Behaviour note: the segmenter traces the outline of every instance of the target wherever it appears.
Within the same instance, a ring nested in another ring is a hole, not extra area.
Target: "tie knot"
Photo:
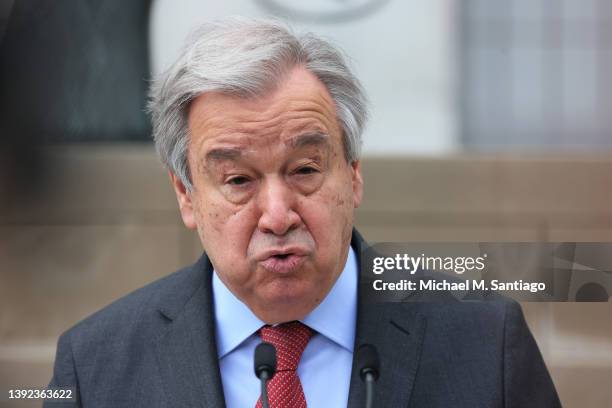
[[[265,326],[260,329],[260,334],[262,341],[270,343],[276,348],[277,364],[277,371],[294,371],[296,370],[302,354],[309,340],[313,333],[310,328],[298,321],[294,321],[274,326]]]

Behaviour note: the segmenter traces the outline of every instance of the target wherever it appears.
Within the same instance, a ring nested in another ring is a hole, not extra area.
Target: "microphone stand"
[[[372,408],[373,406],[374,387],[375,379],[373,373],[369,372],[365,374],[365,376],[364,380],[366,388],[366,398],[365,407],[368,408]]]
[[[269,403],[267,391],[267,383],[270,378],[267,370],[261,372],[260,376],[261,390],[261,394],[262,408],[269,408]]]

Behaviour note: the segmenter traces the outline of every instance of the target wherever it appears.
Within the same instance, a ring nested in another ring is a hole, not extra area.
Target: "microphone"
[[[380,363],[377,350],[372,344],[363,344],[358,348],[357,355],[357,367],[359,367],[359,372],[361,379],[365,382],[366,388],[366,408],[372,408],[374,395],[374,382],[379,378]]]
[[[277,361],[276,360],[276,348],[270,343],[263,342],[256,346],[254,357],[254,367],[255,375],[261,380],[261,394],[262,408],[269,408],[269,404],[267,392],[267,381],[271,379],[275,374]]]

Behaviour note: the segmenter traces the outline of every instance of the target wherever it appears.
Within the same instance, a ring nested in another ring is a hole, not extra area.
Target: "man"
[[[354,358],[358,345],[373,344],[380,355],[380,377],[376,386],[376,407],[558,407],[558,397],[518,305],[510,302],[451,304],[445,303],[365,304],[358,294],[359,256],[363,240],[353,228],[354,210],[361,202],[363,185],[359,157],[362,130],[367,116],[363,91],[336,49],[312,35],[297,37],[280,24],[267,21],[234,18],[203,26],[192,35],[177,62],[155,84],[151,106],[156,146],[169,171],[185,226],[198,231],[205,253],[197,263],[137,291],[88,318],[60,337],[52,386],[75,387],[83,407],[259,407],[259,383],[253,372],[253,351],[262,340],[276,346],[279,368],[267,387],[272,407],[362,407],[365,393]]]

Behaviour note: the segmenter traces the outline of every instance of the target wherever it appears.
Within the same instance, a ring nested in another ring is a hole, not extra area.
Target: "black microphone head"
[[[261,379],[262,372],[268,372],[268,379],[270,379],[274,374],[276,370],[276,350],[274,346],[269,343],[263,342],[256,346],[254,360],[254,370],[257,377]]]
[[[363,344],[358,348],[357,355],[357,366],[359,367],[359,371],[361,379],[365,381],[366,374],[371,373],[373,376],[374,380],[377,380],[379,376],[380,364],[378,353],[376,349],[373,345],[369,344]]]

